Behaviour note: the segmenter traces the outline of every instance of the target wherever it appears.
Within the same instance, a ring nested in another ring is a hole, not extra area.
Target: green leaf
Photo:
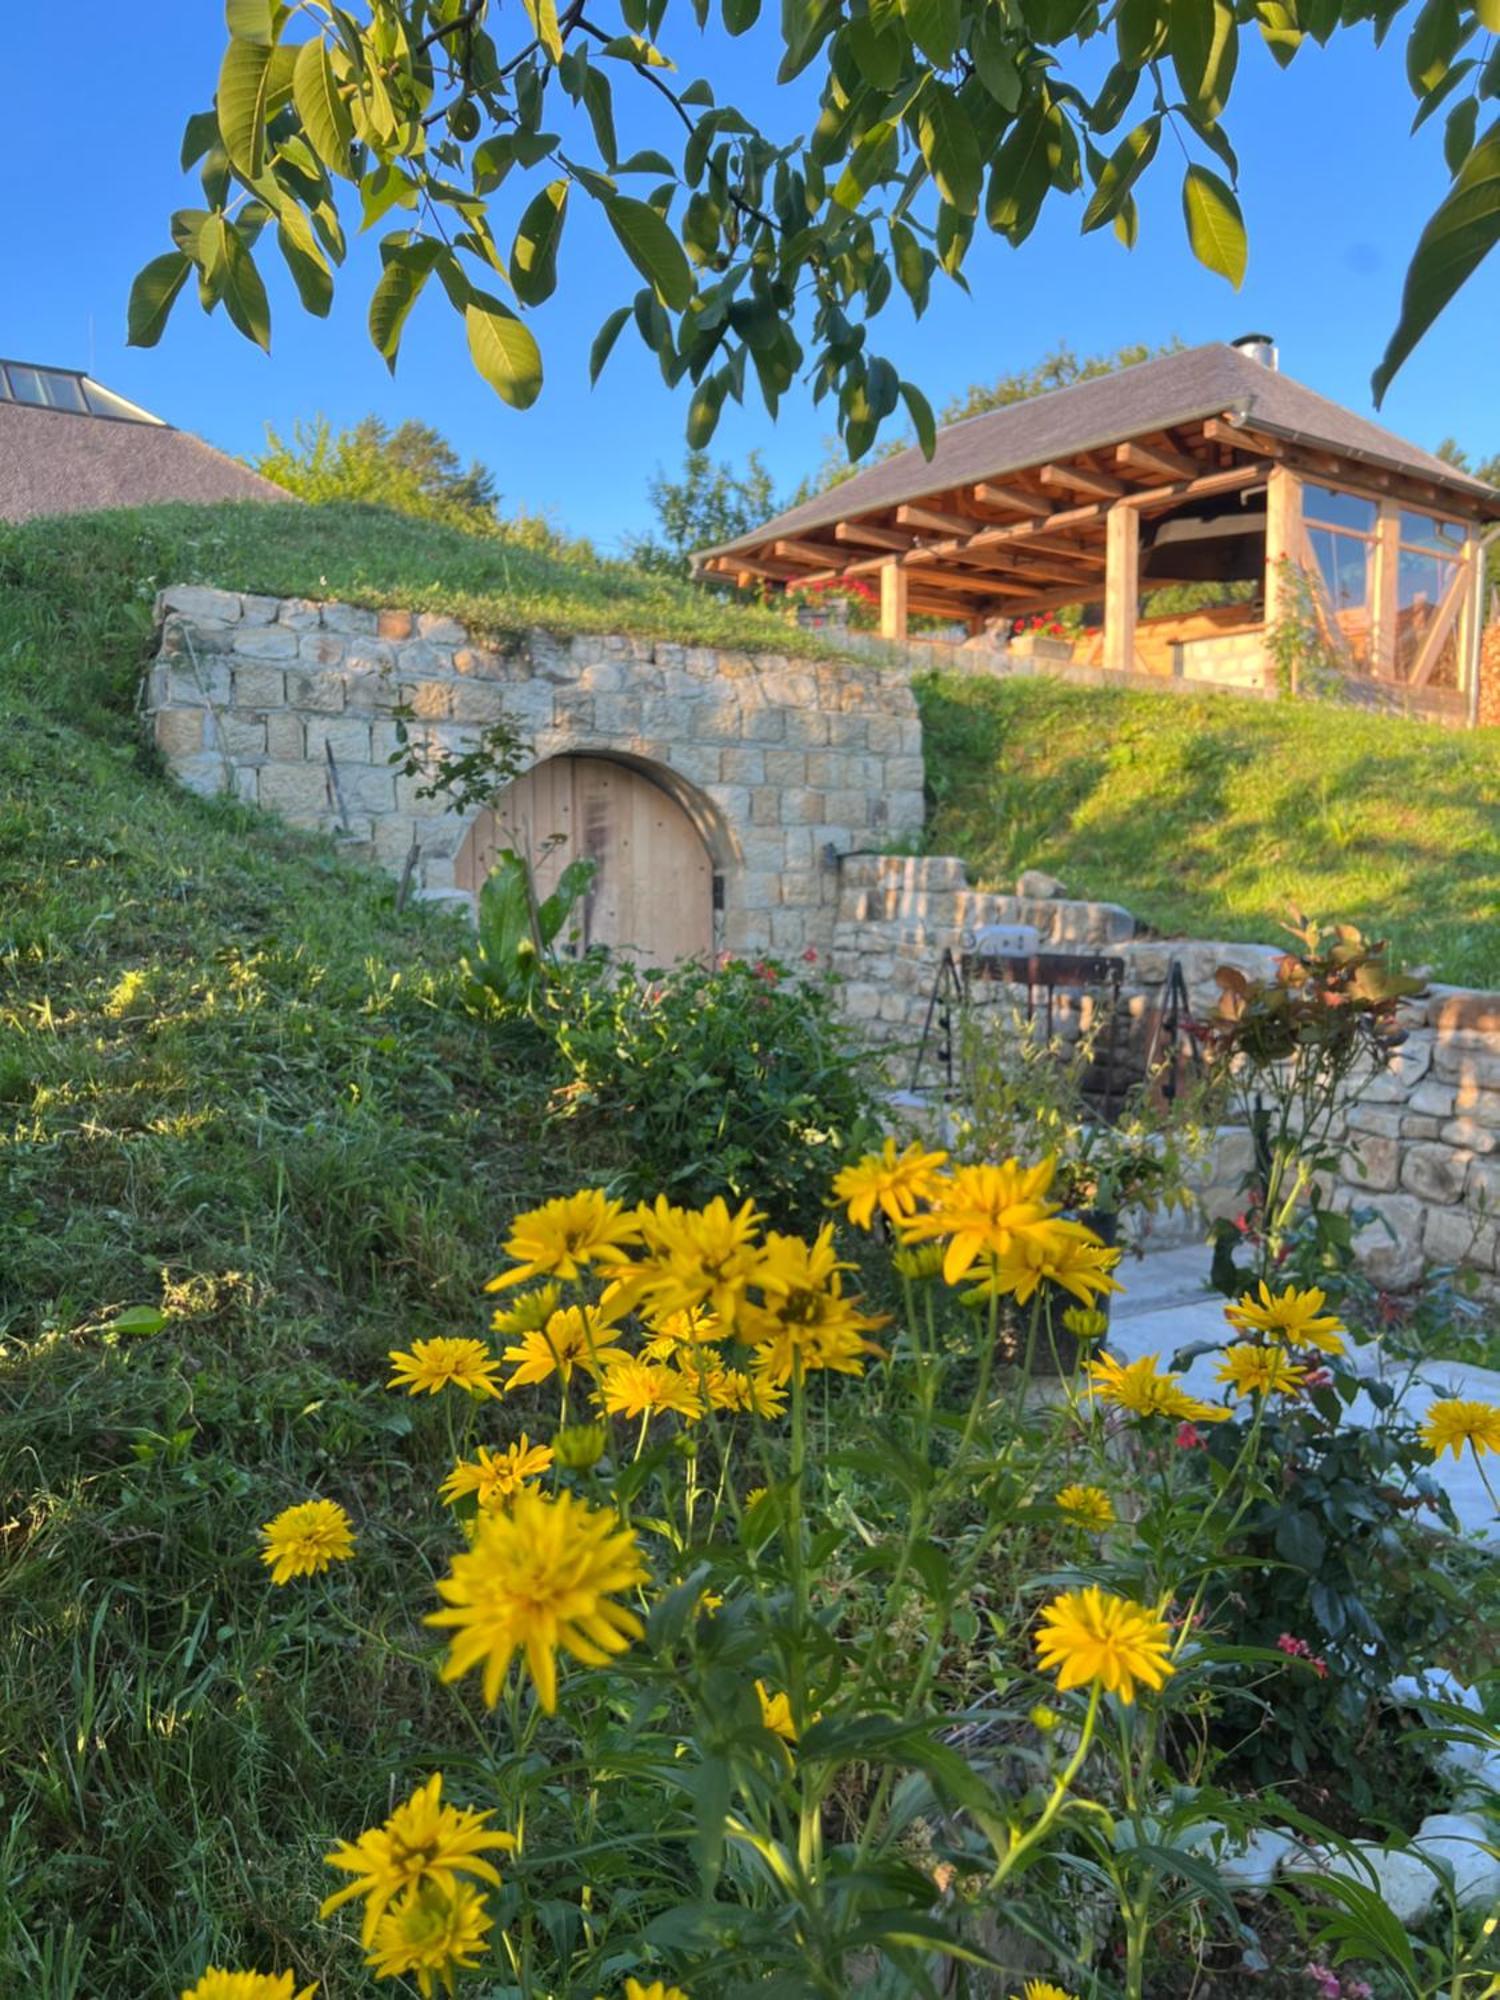
[[[1489,34],[1500,34],[1500,0],[1475,0],[1475,15],[1482,29]]]
[[[690,265],[678,239],[660,214],[645,203],[623,195],[605,199],[603,206],[614,233],[636,267],[649,282],[664,306],[675,311],[684,311],[693,295],[693,280]]]
[[[127,341],[131,346],[152,347],[159,341],[172,308],[192,268],[191,260],[181,251],[173,251],[153,259],[137,274],[130,292],[127,320]]]
[[[167,1324],[165,1315],[156,1307],[142,1305],[128,1308],[119,1313],[109,1324],[109,1330],[138,1336],[151,1336],[161,1331]]]
[[[944,200],[964,217],[976,216],[982,180],[983,164],[973,123],[962,109],[955,95],[933,81],[924,95],[918,114],[917,136],[920,149]]]
[[[1088,233],[1112,221],[1130,193],[1135,182],[1154,156],[1159,142],[1161,123],[1159,115],[1145,120],[1123,139],[1100,173],[1095,191],[1085,209],[1081,226],[1083,233]]]
[[[307,216],[297,204],[288,201],[280,211],[277,234],[278,243],[305,309],[316,317],[325,317],[330,310],[334,288],[331,270]]]
[[[1188,237],[1195,256],[1203,265],[1228,279],[1237,290],[1244,281],[1248,252],[1247,236],[1239,204],[1233,191],[1216,173],[1196,162],[1189,167],[1184,180],[1183,203]]]
[[[436,240],[423,238],[414,243],[393,248],[372,294],[368,322],[372,342],[394,374],[404,324],[443,248]]]
[[[353,137],[353,124],[349,109],[337,85],[325,45],[317,38],[303,44],[297,52],[292,84],[294,105],[308,140],[317,155],[331,171],[351,180],[355,175],[349,156]]]
[[[690,402],[687,426],[687,442],[694,451],[705,449],[714,434],[727,389],[727,382],[722,373],[716,373],[699,384]]]
[[[901,380],[900,392],[924,457],[930,460],[935,449],[936,429],[934,415],[926,398],[912,382]]]
[[[1284,0],[1257,0],[1255,15],[1263,39],[1278,66],[1285,68],[1295,56],[1303,38],[1303,32],[1297,22],[1295,9]]]
[[[868,128],[853,149],[833,193],[833,202],[851,213],[856,212],[871,187],[895,171],[899,154],[898,128],[894,120],[882,120]]]
[[[971,53],[976,73],[985,90],[1008,112],[1015,113],[1021,103],[1022,87],[1014,51],[1007,41],[998,19],[987,10],[979,18],[972,37]]]
[[[1188,105],[1200,117],[1211,122],[1218,119],[1229,96],[1237,61],[1238,32],[1233,8],[1227,0],[1169,0],[1169,47],[1178,80]]]
[[[962,20],[961,0],[901,0],[901,17],[911,37],[928,61],[938,68],[945,68],[951,63],[958,45]]]
[[[555,0],[523,0],[523,4],[532,24],[537,39],[554,65],[562,60],[563,45]]]
[[[1407,273],[1399,321],[1371,383],[1377,408],[1398,369],[1463,283],[1471,276],[1500,237],[1500,122],[1496,120],[1473,149],[1447,195],[1426,225]]]
[[[476,295],[466,307],[465,318],[470,353],[479,372],[508,405],[523,410],[535,402],[542,385],[542,362],[537,344],[529,329],[499,301],[484,295]]]
[[[1415,95],[1424,96],[1441,83],[1460,44],[1462,32],[1457,0],[1426,0],[1414,23],[1407,43],[1406,62],[1408,79]]]
[[[232,165],[251,182],[260,178],[265,166],[265,124],[272,51],[266,44],[235,39],[227,46],[220,71],[216,105],[220,133]]]
[[[561,177],[548,184],[529,202],[518,227],[510,262],[510,278],[518,299],[528,305],[539,304],[551,295],[556,285],[556,261],[571,183]]]
[[[1164,16],[1163,0],[1123,0],[1116,18],[1116,37],[1121,61],[1137,71],[1159,54],[1168,37],[1168,23]]]
[[[1451,175],[1457,174],[1473,148],[1476,133],[1479,105],[1477,97],[1470,96],[1465,98],[1450,111],[1446,124],[1443,143],[1445,160]]]
[[[238,228],[225,216],[216,214],[202,232],[198,241],[205,260],[205,279],[214,297],[222,301],[233,324],[267,353],[270,347],[270,318],[266,292],[252,256]]]
[[[274,28],[272,0],[225,0],[225,17],[228,33],[233,38],[270,46],[274,38]]]
[[[589,377],[591,386],[596,383],[621,332],[632,315],[632,309],[627,306],[618,309],[610,314],[601,327],[591,347],[589,363]]]

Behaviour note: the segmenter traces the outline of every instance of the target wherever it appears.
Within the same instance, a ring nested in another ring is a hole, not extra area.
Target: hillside
[[[1500,731],[1460,733],[1342,708],[1076,687],[1039,679],[988,682],[938,677],[920,683],[929,786],[936,799],[927,834],[930,851],[962,855],[977,883],[1008,888],[1023,867],[1044,867],[1078,895],[1121,902],[1164,934],[1271,941],[1291,904],[1389,938],[1396,957],[1452,983],[1500,987]]]

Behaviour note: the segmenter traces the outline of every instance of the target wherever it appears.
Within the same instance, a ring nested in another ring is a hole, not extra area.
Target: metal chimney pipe
[[[1249,358],[1275,372],[1279,369],[1279,353],[1272,336],[1264,333],[1248,333],[1234,339],[1230,344]]]

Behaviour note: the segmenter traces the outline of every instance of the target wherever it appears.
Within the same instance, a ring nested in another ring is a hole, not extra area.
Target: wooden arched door
[[[539,897],[548,896],[568,862],[586,856],[597,863],[593,885],[578,914],[583,946],[602,944],[639,966],[668,966],[693,957],[707,961],[713,951],[713,868],[708,849],[688,813],[667,792],[634,767],[593,756],[561,756],[543,762],[508,786],[494,808],[479,813],[455,859],[455,885],[476,894],[493,866],[496,852],[511,847],[531,860]]]

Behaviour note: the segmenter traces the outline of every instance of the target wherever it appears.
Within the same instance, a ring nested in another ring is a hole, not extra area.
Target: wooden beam
[[[1140,472],[1171,480],[1194,477],[1202,469],[1198,461],[1168,447],[1151,445],[1137,439],[1120,444],[1114,452],[1114,463],[1125,472]]]
[[[1126,483],[1112,476],[1087,467],[1069,464],[1048,464],[1041,467],[1037,476],[1043,486],[1077,491],[1105,498],[1116,497],[1127,491]]]
[[[1268,632],[1295,611],[1295,596],[1284,577],[1283,564],[1302,562],[1303,539],[1301,481],[1283,465],[1273,466],[1267,478],[1267,522],[1264,582],[1265,621]]]
[[[1372,616],[1370,671],[1376,678],[1388,680],[1396,676],[1399,627],[1399,508],[1388,498],[1379,503],[1370,587]]]
[[[1244,450],[1253,451],[1257,456],[1275,458],[1284,455],[1280,442],[1263,433],[1254,432],[1253,426],[1240,427],[1220,418],[1208,418],[1202,425],[1204,437],[1209,443],[1224,444]]]
[[[1452,631],[1465,597],[1472,588],[1472,572],[1466,560],[1452,565],[1454,573],[1445,592],[1435,608],[1412,668],[1408,683],[1411,688],[1420,688],[1426,685],[1436,667],[1445,643]],[[1459,681],[1461,686],[1463,676],[1460,670]]]
[[[1133,671],[1139,594],[1140,514],[1134,508],[1115,506],[1107,517],[1107,550],[1102,663],[1108,670]]]
[[[972,489],[973,497],[981,506],[1008,512],[1014,512],[1036,517],[1046,517],[1054,511],[1048,502],[1021,489],[980,482]]]
[[[1142,509],[1173,507],[1181,499],[1207,496],[1260,483],[1266,480],[1271,468],[1261,463],[1248,463],[1169,484],[1126,492],[1119,504]]]
[[[804,571],[788,563],[774,561],[758,555],[754,556],[712,557],[703,565],[718,574],[736,575],[746,573],[775,581],[794,581],[802,579]]]
[[[777,540],[772,546],[771,552],[774,558],[815,568],[823,568],[837,559],[838,550],[827,545],[795,539]]]
[[[834,526],[833,535],[836,543],[864,546],[885,550],[904,551],[912,547],[916,537],[913,532],[862,523],[841,521]]]
[[[1030,594],[1029,587],[1023,583],[976,571],[959,572],[944,570],[917,572],[903,569],[901,573],[909,576],[912,583],[924,590],[955,591],[967,595],[1024,597]]]
[[[908,576],[895,559],[888,559],[882,566],[880,572],[880,635],[888,640],[904,641],[907,636],[908,604]]]
[[[1041,536],[1028,539],[1025,545],[1027,552],[1064,557],[1085,567],[1102,569],[1105,565],[1106,558],[1103,546],[1095,546]]]
[[[948,533],[965,533],[971,526],[969,519],[961,515],[945,512],[915,504],[903,504],[897,507],[895,517],[898,525],[917,529]]]

